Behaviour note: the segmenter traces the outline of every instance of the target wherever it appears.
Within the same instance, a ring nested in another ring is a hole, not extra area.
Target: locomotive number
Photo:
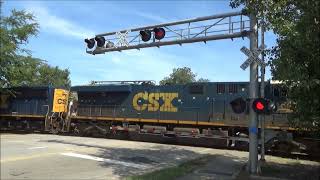
[[[142,111],[147,109],[149,111],[157,111],[159,110],[163,112],[177,112],[177,107],[173,106],[172,101],[173,99],[178,98],[178,93],[157,93],[139,92],[141,93],[137,93],[133,98],[133,102],[132,102],[134,109],[139,110],[137,111]],[[163,102],[160,106],[159,101],[161,98]]]

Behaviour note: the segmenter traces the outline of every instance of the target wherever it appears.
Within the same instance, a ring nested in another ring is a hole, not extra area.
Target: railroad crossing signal
[[[274,112],[278,109],[277,108],[276,104],[268,99],[262,98],[257,98],[256,100],[255,98],[252,104],[252,107],[255,112],[259,114],[268,114],[272,112]]]
[[[99,36],[95,37],[96,43],[97,41],[97,46],[100,47],[104,47],[105,42],[105,38],[102,36],[97,37]]]
[[[165,36],[165,32],[164,28],[159,28],[157,27],[153,29],[154,37],[154,39],[160,40],[164,38]],[[141,30],[140,32],[141,40],[144,42],[146,42],[150,40],[152,35],[152,34],[151,30]]]
[[[154,30],[154,35],[155,39],[160,40],[164,38],[165,34],[165,32],[164,28],[154,28],[153,32]]]
[[[90,38],[92,39],[87,39],[83,40],[87,43],[87,48],[92,49],[94,47],[95,43],[95,42],[94,38]]]
[[[247,48],[244,46],[239,50],[242,52],[249,57],[248,58],[240,67],[240,68],[244,70],[254,61],[256,62],[261,66],[266,66],[266,64],[258,57],[259,55],[263,50],[261,47],[252,51],[251,51]]]
[[[145,42],[149,41],[151,38],[151,31],[149,30],[144,30],[140,31],[141,40]]]
[[[258,98],[254,100],[252,104],[252,107],[255,112],[261,114],[261,113],[265,113],[267,110],[267,101],[263,98]]]
[[[234,113],[239,114],[244,113],[246,109],[247,105],[247,103],[243,98],[239,97],[240,98],[237,98],[230,102],[231,107]]]
[[[90,38],[86,40],[87,46],[86,52],[93,55],[117,51],[121,52],[123,50],[135,49],[139,50],[143,48],[167,46],[170,45],[181,45],[187,43],[202,42],[206,43],[207,41],[245,37],[249,36],[250,32],[250,20],[246,11],[240,11],[238,12],[234,12],[201,17],[165,23],[134,28],[117,31],[98,34],[94,37],[105,37],[105,42],[100,48],[93,37],[93,43]],[[198,22],[203,22],[207,25],[199,25]]]

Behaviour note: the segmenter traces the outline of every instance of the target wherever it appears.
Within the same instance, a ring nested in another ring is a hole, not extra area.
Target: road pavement
[[[203,157],[210,157],[207,164],[182,177],[177,180],[219,179],[248,179],[248,176],[243,176],[241,171],[246,164],[248,159],[248,152],[208,148],[184,146],[170,145],[142,142],[98,138],[63,136],[44,134],[6,134],[2,133],[0,138],[1,142],[1,180],[10,179],[39,179],[43,180],[50,179],[104,179],[108,180],[117,179],[123,179],[126,177],[143,174],[164,168],[176,166],[184,162]],[[299,175],[302,179],[311,174],[314,178],[319,176],[318,170],[320,166],[319,162],[281,158],[272,156],[265,156],[269,166],[278,168],[274,168],[266,167],[262,175],[272,177],[279,177],[287,179],[294,179]],[[289,177],[289,172],[300,172],[293,175]]]
[[[174,166],[183,162],[200,157],[206,154],[215,154],[217,158],[215,163],[221,170],[217,173],[231,177],[238,169],[223,168],[225,162],[228,158],[228,163],[237,162],[239,167],[247,161],[247,152],[230,151],[196,147],[180,146],[151,143],[109,139],[81,137],[74,137],[53,135],[41,134],[1,134],[1,179],[121,179],[125,177],[146,173],[162,168]],[[235,152],[237,156],[232,155]]]

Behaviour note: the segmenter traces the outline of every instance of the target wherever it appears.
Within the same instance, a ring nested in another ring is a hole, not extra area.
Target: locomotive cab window
[[[217,94],[221,94],[225,93],[225,84],[217,84]]]
[[[204,94],[204,86],[199,84],[195,85],[190,85],[189,88],[189,93],[192,94]]]
[[[229,88],[229,93],[233,94],[238,92],[238,88],[237,84],[229,84],[228,90]]]

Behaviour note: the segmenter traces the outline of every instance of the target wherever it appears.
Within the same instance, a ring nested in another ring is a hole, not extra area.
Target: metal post
[[[258,148],[258,127],[257,114],[252,110],[254,109],[250,108],[249,113],[249,171],[252,175],[257,173],[258,151],[257,146]],[[253,61],[250,65],[250,78],[249,91],[250,105],[252,104],[253,100],[253,99],[257,98],[258,92],[258,66],[257,62]],[[257,48],[257,19],[255,15],[254,14],[250,14],[250,50],[252,51]]]
[[[260,119],[261,133],[261,156],[260,160],[263,161],[265,161],[265,116],[263,115],[262,117],[261,115],[259,121]],[[261,86],[260,88],[261,98],[264,98],[265,96],[264,87],[265,89],[265,67],[263,66],[262,65],[260,70],[261,72]],[[262,53],[261,58],[264,63],[264,61],[264,41],[264,34],[265,30],[264,21],[262,21],[261,24],[261,43]]]

